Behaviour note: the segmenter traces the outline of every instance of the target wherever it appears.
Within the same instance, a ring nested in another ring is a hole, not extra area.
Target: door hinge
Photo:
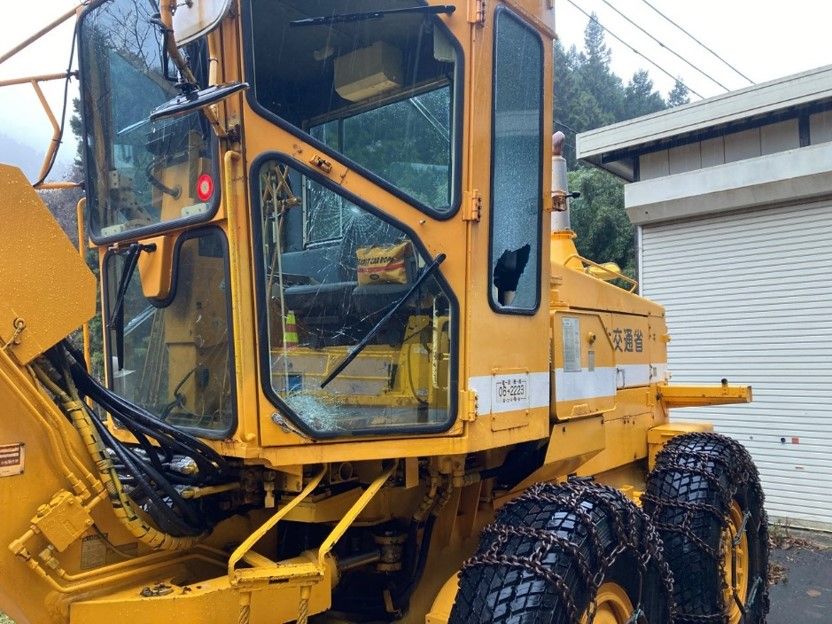
[[[460,391],[460,411],[460,420],[468,422],[472,422],[475,421],[478,414],[478,396],[475,390]]]
[[[486,4],[487,0],[469,0],[468,5],[468,22],[476,25],[483,26],[486,20]]]
[[[463,210],[463,220],[466,221],[479,222],[481,217],[482,203],[482,198],[480,193],[476,188],[471,191],[465,193],[465,198]]]

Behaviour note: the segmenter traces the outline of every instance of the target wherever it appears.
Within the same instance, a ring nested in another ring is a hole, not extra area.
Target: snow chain
[[[683,472],[701,477],[711,483],[718,493],[724,509],[729,510],[735,490],[728,489],[732,485],[747,483],[753,484],[754,490],[753,495],[763,501],[763,495],[758,481],[755,477],[753,465],[748,461],[728,461],[719,455],[706,452],[665,447],[657,457],[654,474]],[[724,531],[728,525],[728,515],[710,503],[682,501],[645,492],[642,496],[642,502],[653,503],[657,512],[663,507],[671,507],[684,510],[684,520],[680,523],[669,524],[656,521],[652,523],[656,530],[679,533],[717,562],[721,579],[727,579],[723,551],[714,549],[693,532],[691,526],[695,513],[704,511],[714,516]],[[727,621],[723,592],[718,593],[719,612],[709,614],[674,613],[680,622],[692,624],[722,624]],[[737,460],[747,456],[745,449],[733,439],[714,433],[696,433],[699,439],[712,439],[717,443],[731,447],[731,457]],[[729,487],[724,486],[708,467],[708,464],[717,464],[725,468],[725,482]],[[749,592],[747,605],[740,607],[743,614],[756,598],[756,592]],[[734,550],[739,541],[728,543],[720,547]],[[744,518],[741,530],[745,530],[749,518]],[[754,588],[758,588],[761,578],[754,579]],[[736,571],[732,570],[732,579]]]
[[[639,572],[639,596],[631,621],[637,624],[642,613],[641,605],[643,579],[652,558],[660,562],[661,578],[668,595],[672,595],[673,580],[670,568],[661,556],[661,540],[647,516],[615,488],[595,483],[585,478],[571,478],[564,484],[539,483],[529,488],[506,507],[526,501],[538,504],[556,503],[560,510],[574,514],[586,530],[597,567],[594,574],[587,559],[575,543],[557,535],[556,531],[520,526],[509,526],[495,522],[484,528],[483,535],[496,538],[487,550],[468,559],[462,566],[463,570],[479,566],[493,567],[502,566],[519,569],[546,581],[558,595],[566,608],[570,622],[579,622],[581,617],[573,593],[562,576],[545,566],[545,558],[556,546],[571,556],[591,598],[587,611],[587,623],[592,624],[596,613],[596,597],[609,569],[623,552],[629,550],[637,556]],[[583,505],[588,502],[606,511],[612,522],[615,538],[611,552],[605,553],[591,513]],[[528,537],[537,541],[537,549],[528,556],[523,557],[500,555],[500,549],[513,537]]]

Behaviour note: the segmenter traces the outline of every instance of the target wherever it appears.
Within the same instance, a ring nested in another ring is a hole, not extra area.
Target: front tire
[[[500,623],[511,624],[624,624],[631,621],[641,624],[668,624],[671,620],[672,580],[669,569],[663,560],[661,543],[645,514],[615,489],[582,480],[572,480],[564,484],[537,484],[501,509],[494,523],[484,530],[477,553],[463,565],[456,600],[449,620],[450,624]]]
[[[647,491],[642,498],[644,508],[660,535],[664,545],[664,555],[673,572],[676,624],[740,624],[763,624],[768,610],[767,570],[768,566],[768,525],[763,505],[764,499],[757,471],[747,450],[733,439],[711,433],[691,433],[673,438],[658,455],[655,468],[648,477]]]

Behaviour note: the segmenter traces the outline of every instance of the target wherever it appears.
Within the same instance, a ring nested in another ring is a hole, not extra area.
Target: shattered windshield
[[[82,99],[84,118],[86,160],[88,172],[87,219],[92,235],[97,238],[120,238],[139,229],[157,229],[163,222],[200,221],[210,217],[218,198],[198,192],[197,180],[206,175],[216,179],[214,139],[208,124],[200,112],[154,122],[148,120],[152,110],[179,94],[176,84],[178,77],[172,63],[162,57],[162,40],[154,2],[131,0],[113,0],[85,13],[80,26],[80,54],[83,83]],[[206,85],[207,74],[207,51],[204,38],[186,46],[183,50],[202,87]]]
[[[274,114],[362,167],[430,212],[445,213],[451,210],[458,195],[455,172],[458,165],[456,120],[458,73],[457,45],[436,14],[449,11],[438,6],[429,11],[416,10],[414,0],[397,0],[381,3],[377,0],[252,0],[250,14],[252,38],[255,99],[267,114]],[[354,16],[374,15],[373,19],[358,19]]]
[[[265,161],[259,171],[262,247],[262,270],[267,320],[269,380],[268,389],[295,422],[319,436],[440,429],[449,424],[454,382],[452,361],[454,326],[453,303],[434,260],[426,256],[407,232],[365,207],[359,205],[279,161]],[[343,370],[338,370],[348,357],[354,357]]]

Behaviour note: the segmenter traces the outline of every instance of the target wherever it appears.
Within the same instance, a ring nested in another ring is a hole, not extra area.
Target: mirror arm
[[[159,0],[160,20],[163,25],[163,30],[165,41],[165,46],[167,53],[181,73],[182,79],[190,84],[197,85],[196,79],[191,69],[179,49],[176,40],[173,28],[173,12],[177,0]],[[218,137],[224,139],[227,135],[227,131],[220,121],[216,111],[211,107],[205,107],[202,111]]]

